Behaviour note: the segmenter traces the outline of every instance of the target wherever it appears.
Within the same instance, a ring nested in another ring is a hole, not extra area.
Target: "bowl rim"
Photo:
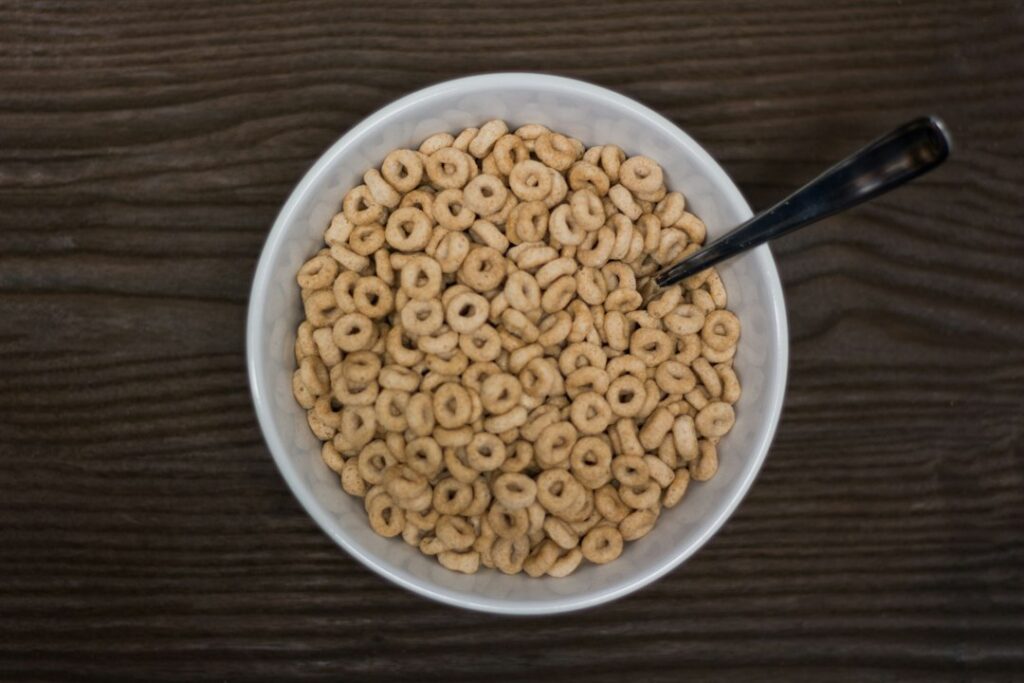
[[[745,257],[754,259],[768,280],[775,324],[774,335],[779,352],[773,361],[780,380],[765,396],[770,412],[765,436],[751,455],[756,462],[745,478],[739,481],[725,506],[706,524],[704,532],[679,552],[624,585],[568,597],[539,601],[524,601],[471,597],[446,591],[419,580],[410,580],[379,564],[371,553],[364,552],[335,530],[332,516],[304,484],[275,425],[257,364],[259,334],[264,327],[263,305],[254,305],[267,299],[272,259],[285,242],[287,228],[299,203],[318,179],[354,142],[392,116],[428,97],[469,94],[479,88],[505,85],[552,92],[576,91],[614,106],[631,110],[677,141],[709,169],[709,179],[727,201],[741,209],[748,217],[753,212],[728,174],[694,139],[665,117],[637,101],[606,88],[575,79],[527,72],[505,72],[470,76],[440,82],[408,94],[370,114],[331,145],[306,172],[281,208],[263,245],[251,286],[246,322],[246,364],[253,403],[261,432],[281,475],[305,511],[330,538],[364,566],[392,582],[419,595],[449,605],[484,612],[512,615],[541,615],[575,611],[608,602],[638,590],[668,573],[698,551],[724,524],[745,497],[764,462],[780,419],[788,372],[788,327],[783,292],[776,265],[766,244],[750,251]]]

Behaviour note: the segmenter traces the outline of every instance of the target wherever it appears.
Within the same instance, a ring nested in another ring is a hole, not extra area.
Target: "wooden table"
[[[323,1],[2,3],[0,17],[0,679],[213,680],[329,678],[378,680],[412,674],[426,680],[1007,680],[1024,678],[1024,259],[1024,10],[1018,2],[571,2],[518,1],[513,9],[480,9],[448,2],[379,2],[360,8]],[[641,100],[678,122],[724,165],[756,208],[765,206],[872,137],[923,112],[944,116],[958,143],[951,163],[912,186],[774,244],[788,302],[792,361],[786,407],[772,452],[755,487],[730,522],[698,555],[657,583],[617,603],[563,617],[514,619],[458,611],[413,596],[360,567],[313,525],[279,477],[254,419],[244,367],[243,326],[251,275],[274,215],[304,171],[329,144],[371,111],[414,89],[462,74],[502,70],[545,71],[591,80]]]

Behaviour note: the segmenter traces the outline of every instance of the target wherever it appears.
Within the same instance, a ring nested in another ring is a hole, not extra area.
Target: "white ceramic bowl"
[[[294,333],[303,314],[294,273],[321,245],[323,232],[339,208],[344,193],[392,149],[415,146],[429,134],[476,125],[498,117],[514,126],[538,122],[591,144],[616,143],[630,154],[648,154],[664,166],[668,186],[685,194],[689,208],[706,222],[711,238],[749,218],[751,211],[730,178],[698,144],[662,116],[626,97],[580,81],[543,75],[510,73],[470,77],[442,83],[408,95],[368,117],[327,150],[296,187],[275,222],[258,264],[251,295],[247,329],[248,369],[257,416],[274,459],[295,496],[326,533],[360,562],[388,579],[419,594],[460,607],[508,614],[537,614],[561,612],[597,605],[639,589],[685,561],[717,531],[744,497],[767,453],[781,410],[788,362],[787,327],[782,292],[773,259],[764,245],[720,267],[732,309],[742,321],[742,336],[735,363],[743,388],[734,429],[720,442],[720,469],[710,482],[692,484],[680,506],[664,512],[649,536],[628,544],[620,559],[602,567],[586,564],[568,578],[539,580],[484,570],[471,577],[450,572],[398,539],[383,539],[370,530],[361,501],[341,491],[337,477],[321,462],[319,447],[291,393]]]

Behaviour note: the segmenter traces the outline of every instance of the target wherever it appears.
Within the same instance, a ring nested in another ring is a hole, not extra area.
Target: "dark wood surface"
[[[520,1],[505,9],[477,9],[451,2],[376,2],[360,8],[332,2],[0,1],[0,680],[368,679],[415,675],[427,680],[1024,680],[1024,6],[1019,2],[595,2]],[[276,212],[306,168],[328,145],[364,116],[406,92],[459,74],[529,69],[583,78],[634,96],[673,119],[718,157],[756,208],[765,206],[872,137],[922,112],[943,115],[957,140],[950,164],[908,188],[775,244],[791,324],[791,374],[786,406],[773,450],[755,487],[726,527],[693,559],[654,585],[612,604],[564,617],[513,619],[459,611],[410,595],[359,566],[313,525],[284,485],[260,437],[244,372],[243,325],[251,274]]]

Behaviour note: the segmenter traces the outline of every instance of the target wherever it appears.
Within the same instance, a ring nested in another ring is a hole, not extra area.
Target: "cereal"
[[[709,480],[718,469],[718,442],[733,428],[741,387],[732,363],[740,340],[740,321],[728,309],[726,286],[714,268],[697,274],[645,301],[643,284],[657,269],[697,250],[706,238],[706,225],[688,210],[684,195],[667,187],[664,171],[652,158],[628,155],[613,143],[586,148],[579,141],[534,123],[510,131],[505,121],[493,120],[457,133],[435,133],[417,148],[392,151],[342,198],[342,207],[324,231],[324,246],[295,275],[306,317],[297,331],[292,391],[321,447],[321,457],[347,494],[362,497],[371,529],[385,537],[398,537],[454,572],[475,573],[483,567],[534,577],[565,577],[585,562],[603,564],[618,559],[626,542],[640,539],[654,528],[662,510],[681,505],[691,483]]]

